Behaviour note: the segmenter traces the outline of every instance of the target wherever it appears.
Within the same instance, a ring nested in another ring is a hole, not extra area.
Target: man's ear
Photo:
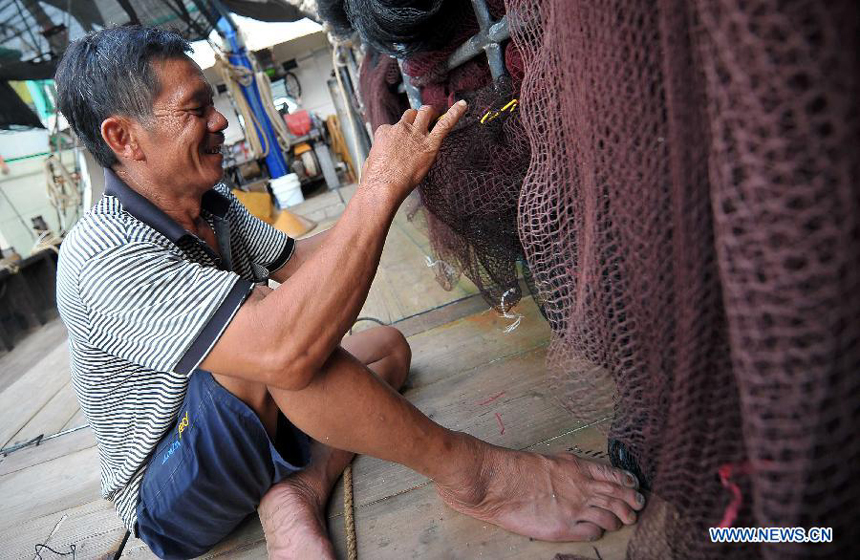
[[[120,160],[134,160],[139,161],[145,159],[144,154],[139,145],[137,138],[137,131],[133,122],[126,118],[119,116],[110,116],[103,121],[101,125],[101,134],[104,140]]]

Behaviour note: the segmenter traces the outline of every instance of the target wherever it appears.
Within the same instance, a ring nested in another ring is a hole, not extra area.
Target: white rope
[[[287,151],[290,147],[291,138],[285,122],[281,114],[275,108],[270,79],[266,73],[257,68],[256,62],[252,63],[256,67],[255,76],[258,91],[260,92],[262,103],[280,141],[282,150]]]
[[[437,266],[438,264],[441,269],[443,273],[448,277],[452,277],[455,275],[456,271],[453,266],[445,261],[440,259],[435,261],[429,256],[425,254],[425,260],[427,268],[432,268]]]
[[[363,162],[357,162],[360,155],[356,126],[351,109],[350,101],[348,99],[340,71],[340,67],[346,67],[346,63],[340,60],[338,55],[341,44],[349,44],[346,42],[340,42],[339,44],[335,44],[332,50],[332,62],[335,75],[340,91],[345,113],[352,127],[352,145],[356,162],[355,170],[358,176],[357,179],[360,181],[363,170]]]
[[[228,91],[244,121],[246,138],[254,159],[263,159],[269,154],[269,148],[267,140],[261,133],[262,129],[241,90],[240,86],[249,86],[253,80],[250,70],[241,66],[233,65],[219,52],[215,50],[216,62],[216,68],[227,86]]]
[[[507,334],[513,331],[520,325],[523,315],[516,313],[511,315],[505,305],[505,299],[510,293],[515,293],[515,289],[511,288],[502,294],[501,301],[502,317],[509,319],[514,319],[514,322],[507,326],[503,331],[503,332]]]

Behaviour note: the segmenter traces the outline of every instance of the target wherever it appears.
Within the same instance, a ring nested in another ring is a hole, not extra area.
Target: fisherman
[[[633,522],[644,501],[631,474],[569,455],[547,456],[504,449],[437,425],[397,393],[408,373],[411,355],[405,337],[393,327],[378,327],[345,338],[367,296],[394,213],[431,167],[443,140],[466,110],[465,102],[456,103],[435,123],[430,107],[406,111],[397,124],[379,126],[358,188],[334,228],[298,242],[251,216],[221,182],[225,118],[213,107],[213,92],[180,36],[163,30],[130,26],[101,30],[69,45],[56,74],[60,109],[79,138],[106,169],[104,195],[63,240],[58,270],[58,306],[68,330],[73,385],[98,442],[103,494],[114,503],[124,524],[162,558],[184,558],[203,554],[257,509],[272,558],[333,558],[323,512],[334,483],[357,452],[400,463],[432,479],[442,500],[455,510],[532,538],[559,541],[589,540]],[[265,286],[267,279],[282,283],[274,291]]]

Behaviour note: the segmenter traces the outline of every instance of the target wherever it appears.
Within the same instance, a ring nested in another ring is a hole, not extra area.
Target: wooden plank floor
[[[512,322],[487,308],[471,283],[464,279],[451,293],[441,289],[425,262],[430,243],[400,212],[396,218],[384,250],[379,271],[361,315],[396,324],[406,334],[413,349],[413,365],[404,393],[415,405],[439,423],[507,447],[547,452],[572,451],[602,461],[605,439],[595,426],[580,426],[552,398],[543,367],[549,331],[534,303],[527,297],[516,309],[524,318],[510,334],[503,331]],[[401,466],[363,456],[354,461],[355,516],[360,558],[552,558],[559,553],[606,559],[623,557],[629,532],[625,530],[588,545],[535,542],[453,512],[440,502],[429,480]],[[116,552],[125,533],[110,503],[100,499],[97,447],[88,428],[0,457],[0,558],[33,558],[35,544],[44,543],[61,552],[75,544],[78,558],[101,558]],[[43,332],[41,348],[29,339],[0,361],[22,368],[0,393],[0,440],[7,445],[85,423],[68,384],[68,356],[62,332],[54,325]],[[265,544],[258,519],[254,515],[205,557],[266,558]],[[319,230],[331,224],[343,207],[335,192],[309,200],[296,210],[320,222]],[[345,557],[343,490],[339,483],[329,505],[328,523],[339,556]],[[142,542],[132,537],[123,550],[123,558],[154,558]],[[371,322],[357,324],[357,329],[372,327]],[[353,191],[347,188],[342,193],[347,200]]]

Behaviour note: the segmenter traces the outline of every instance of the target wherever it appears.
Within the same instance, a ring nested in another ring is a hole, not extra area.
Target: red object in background
[[[311,119],[310,114],[305,110],[304,110],[284,115],[283,117],[290,133],[295,136],[301,136],[309,134],[311,127]]]

